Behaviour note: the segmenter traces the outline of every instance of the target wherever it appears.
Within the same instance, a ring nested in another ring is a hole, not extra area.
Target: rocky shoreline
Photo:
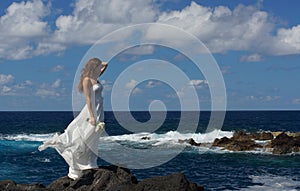
[[[11,180],[4,180],[0,181],[0,190],[3,191],[76,191],[118,191],[202,191],[205,189],[201,186],[199,186],[195,183],[191,182],[181,173],[177,173],[164,176],[148,178],[141,181],[138,181],[136,177],[132,174],[131,174],[129,170],[125,168],[114,166],[102,166],[96,169],[84,170],[82,178],[75,180],[70,179],[67,176],[59,178],[47,186],[38,183],[34,184],[18,184]]]
[[[194,146],[213,147],[219,147],[224,150],[235,151],[254,151],[258,150],[260,151],[267,152],[278,155],[288,154],[300,152],[300,133],[280,132],[256,132],[248,133],[244,131],[235,131],[231,138],[226,137],[220,138],[221,139],[216,138],[213,143],[198,143],[194,140],[192,138],[184,140],[179,140],[179,143],[187,143]]]

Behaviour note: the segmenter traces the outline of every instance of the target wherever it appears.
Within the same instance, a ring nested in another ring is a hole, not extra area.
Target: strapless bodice
[[[93,90],[94,91],[98,91],[102,92],[103,87],[102,84],[98,83],[97,83],[92,86]]]

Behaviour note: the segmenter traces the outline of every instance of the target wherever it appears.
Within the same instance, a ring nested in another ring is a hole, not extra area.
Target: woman
[[[97,58],[91,58],[86,64],[82,71],[80,80],[78,87],[79,92],[84,92],[86,100],[86,104],[80,113],[67,127],[63,134],[59,135],[56,133],[51,139],[44,142],[38,149],[41,151],[49,147],[54,147],[65,160],[69,166],[69,170],[68,177],[74,180],[78,178],[82,175],[82,170],[98,167],[97,162],[99,137],[104,128],[104,124],[103,99],[101,94],[103,87],[97,80],[107,68],[107,62],[103,62]]]

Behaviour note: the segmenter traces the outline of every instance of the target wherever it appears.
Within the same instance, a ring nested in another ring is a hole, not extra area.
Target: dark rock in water
[[[117,187],[111,191],[119,190],[122,191],[204,191],[204,188],[197,185],[197,184],[189,182],[184,175],[180,173],[175,173],[177,174],[173,174],[165,176],[149,178],[144,180],[140,182],[134,186],[124,185]]]
[[[255,132],[257,133],[251,133],[251,138],[255,140],[273,140],[274,138],[273,134],[270,132],[263,132],[259,133]]]
[[[213,146],[220,147],[224,147],[228,144],[232,142],[232,140],[226,137],[224,137],[220,139],[216,138],[213,143]]]
[[[54,191],[55,190],[93,190],[91,189],[98,190],[108,190],[113,188],[118,185],[128,185],[132,186],[132,185],[137,183],[137,179],[131,174],[130,173],[128,169],[123,168],[115,166],[110,166],[106,167],[101,167],[98,169],[91,169],[83,171],[83,175],[80,179],[74,180],[70,179],[67,177],[62,177],[58,179],[49,185],[47,188]]]
[[[226,149],[233,151],[247,151],[254,150],[256,148],[261,148],[262,146],[258,144],[256,144],[254,140],[250,140],[251,139],[247,140],[233,140],[228,144],[225,146],[225,150]]]
[[[204,191],[204,187],[199,187],[197,184],[189,182],[186,178],[182,173],[175,173],[177,174],[173,174],[165,176],[149,178],[142,181],[138,183],[136,187],[132,191],[200,191]],[[131,191],[131,190],[132,189],[128,189],[128,191]]]
[[[295,136],[297,137],[290,136],[283,132],[284,133],[279,134],[273,141],[272,139],[271,145],[273,148],[272,154],[286,154],[294,152],[299,152],[300,150],[300,136]]]
[[[247,140],[251,139],[256,140],[273,140],[274,138],[273,134],[270,132],[259,132],[247,133],[243,131],[238,131],[234,132],[234,133],[232,138],[236,140]]]
[[[292,152],[293,142],[293,137],[289,136],[285,133],[284,132],[280,134],[273,140],[272,139],[271,145],[273,148],[272,154],[285,154],[290,153]]]
[[[180,139],[177,141],[180,143],[187,143],[193,146],[199,146],[202,144],[200,143],[195,142],[193,138],[191,138],[189,139],[182,140]]]
[[[244,131],[235,131],[231,139],[232,140],[247,140],[251,139],[249,135],[250,134],[248,134]]]
[[[4,180],[0,181],[0,190],[3,191],[40,191],[45,190],[45,186],[41,184],[38,183],[34,184],[18,184],[11,180]]]
[[[138,182],[135,176],[131,174],[129,170],[121,167],[113,166],[108,166],[106,167],[100,167],[97,169],[91,169],[83,171],[83,176],[77,180],[73,180],[65,176],[58,179],[53,182],[45,188],[43,185],[39,184],[17,184],[10,180],[0,181],[0,190],[3,191],[44,191],[90,191],[94,190],[113,191],[184,191],[182,190],[191,191],[200,191],[205,189],[198,185],[187,180],[183,174],[179,173],[158,177],[154,177],[146,179],[142,181]]]
[[[268,140],[268,138],[273,139],[273,135],[266,132],[267,133],[247,133],[243,131],[236,131],[231,138],[224,137],[220,139],[215,139],[212,146],[223,147],[226,149],[233,151],[248,151],[253,150],[257,148],[262,148],[263,146],[255,143],[255,140]]]
[[[145,136],[140,139],[144,140],[150,140],[150,137]]]

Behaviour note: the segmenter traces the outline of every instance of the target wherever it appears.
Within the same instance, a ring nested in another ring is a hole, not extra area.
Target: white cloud
[[[13,76],[10,74],[6,75],[4,74],[0,74],[0,86],[2,84],[6,84],[12,82],[14,80],[14,76]]]
[[[56,72],[58,72],[64,69],[65,68],[61,65],[58,65],[54,67],[54,69],[53,67],[51,71]]]
[[[61,80],[59,79],[58,79],[50,86],[54,88],[59,88],[61,84]]]
[[[256,96],[252,95],[250,96],[246,96],[246,99],[249,100],[253,100],[257,101],[268,102],[275,101],[281,99],[281,96],[272,96],[268,95],[264,96]]]
[[[125,84],[125,87],[128,89],[133,89],[135,87],[137,87],[135,86],[139,83],[135,80],[133,79],[131,80]]]
[[[296,105],[300,104],[300,99],[298,98],[296,98],[292,100],[292,104],[296,104]]]
[[[298,25],[288,29],[280,28],[277,32],[277,36],[272,39],[273,41],[272,45],[270,46],[270,50],[271,50],[273,54],[278,55],[295,54],[299,54],[300,52],[300,24]]]
[[[232,9],[225,6],[209,7],[203,6],[192,1],[190,5],[178,10],[161,11],[156,1],[150,0],[142,0],[138,1],[126,0],[121,1],[117,0],[76,0],[72,14],[67,15],[61,14],[55,21],[55,29],[51,28],[49,22],[45,19],[47,15],[51,14],[51,3],[46,4],[41,0],[33,0],[31,1],[13,3],[7,8],[5,14],[0,17],[0,58],[9,59],[22,59],[34,56],[47,54],[55,52],[60,53],[73,44],[89,45],[94,43],[108,33],[125,26],[140,23],[147,23],[151,22],[164,23],[176,26],[194,35],[204,42],[207,47],[213,52],[224,52],[232,50],[241,51],[259,52],[261,55],[255,54],[245,56],[241,59],[247,61],[256,61],[261,60],[262,55],[277,55],[300,54],[300,24],[289,28],[277,28],[276,20],[267,11],[262,11],[259,6],[251,6],[239,5]],[[161,33],[161,31],[151,31],[140,38],[159,38],[172,37],[184,46],[189,45],[189,42],[185,42],[178,34],[171,31],[167,33]],[[153,52],[153,47],[147,47],[134,53],[146,54]],[[110,41],[122,39],[133,35],[130,33],[125,33]]]
[[[25,83],[25,85],[32,85],[33,84],[30,80],[26,80]]]
[[[54,96],[58,96],[61,95],[53,90],[43,89],[39,89],[36,91],[36,95],[42,97]]]
[[[2,93],[4,93],[4,94],[9,92],[10,90],[11,92],[11,88],[7,87],[8,86],[3,86],[2,89]]]
[[[43,4],[41,0],[23,2],[18,3],[14,2],[7,8],[5,14],[0,17],[0,39],[1,43],[0,48],[0,58],[13,59],[22,59],[30,57],[34,55],[36,50],[34,46],[43,40],[48,35],[49,31],[49,27],[47,22],[42,20],[49,12],[49,7]]]
[[[141,93],[142,91],[140,88],[136,87],[138,84],[139,83],[135,80],[133,79],[131,80],[125,84],[125,88],[128,90],[132,90],[133,95],[134,94]]]
[[[231,66],[225,66],[221,67],[221,70],[222,74],[231,74],[232,73],[231,70]]]
[[[193,86],[197,89],[200,89],[206,85],[208,85],[208,81],[207,80],[203,80],[198,79],[194,80],[190,80],[188,83],[189,86]]]
[[[154,88],[162,84],[161,83],[160,81],[156,81],[150,80],[149,82],[148,80],[146,87],[149,88]]]
[[[38,96],[44,98],[48,96],[54,97],[58,97],[62,95],[63,94],[65,90],[64,88],[60,88],[61,86],[61,81],[62,80],[58,79],[56,81],[51,84],[46,83],[42,83],[37,89],[36,87],[35,96]]]
[[[156,20],[158,9],[154,9],[154,5],[151,0],[134,1],[130,0],[104,0],[100,1],[96,0],[78,0],[75,5],[75,7],[72,15],[63,15],[59,17],[56,21],[57,30],[55,32],[54,36],[56,41],[60,42],[84,44],[89,44],[94,43],[106,34],[112,31],[121,27],[136,23],[152,22]]]
[[[167,12],[161,13],[157,22],[167,23],[178,27],[194,35],[204,42],[207,47],[213,52],[225,52],[231,50],[259,51],[265,54],[277,55],[284,54],[300,54],[300,48],[299,37],[300,35],[300,24],[289,29],[279,28],[276,35],[271,33],[276,25],[275,21],[268,12],[260,10],[260,8],[256,6],[250,6],[240,5],[232,10],[224,6],[218,6],[213,8],[202,6],[192,1],[190,5],[181,10]],[[164,35],[171,35],[169,34],[160,34],[162,39]]]
[[[258,62],[263,60],[262,56],[260,54],[254,53],[256,54],[246,55],[242,56],[240,59],[241,62]]]
[[[140,46],[134,47],[129,49],[124,52],[125,54],[138,55],[148,55],[153,53],[154,51],[154,46],[152,45],[142,45],[144,46]]]
[[[272,23],[268,21],[268,16],[267,12],[258,10],[257,7],[240,5],[233,10],[231,10],[227,7],[223,6],[212,8],[202,6],[194,2],[191,3],[191,4],[180,11],[172,11],[168,13],[163,13],[157,21],[177,26],[195,35],[207,45],[212,52],[224,52],[228,50],[248,50],[260,43],[264,36],[272,30]]]
[[[104,87],[104,91],[108,91],[107,92],[111,90],[112,88],[112,82],[107,80],[101,80],[100,82],[103,86]]]

